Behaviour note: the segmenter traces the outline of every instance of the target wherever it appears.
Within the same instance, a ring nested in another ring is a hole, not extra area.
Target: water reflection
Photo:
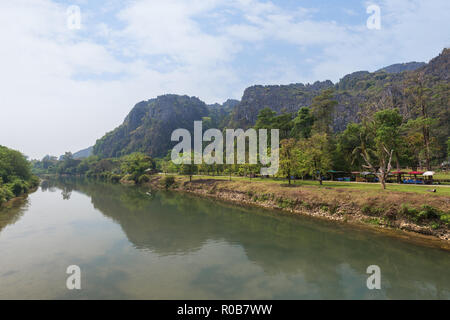
[[[407,292],[409,296],[422,297],[450,298],[450,258],[447,252],[413,245],[381,235],[376,235],[325,222],[276,214],[258,209],[241,208],[194,197],[162,192],[152,193],[151,197],[138,188],[125,188],[119,185],[65,182],[62,190],[78,190],[90,196],[93,206],[120,225],[129,240],[136,248],[157,253],[161,256],[187,254],[200,250],[205,244],[212,241],[225,242],[231,245],[242,247],[248,259],[262,268],[266,274],[302,275],[306,281],[315,285],[320,292],[320,296],[331,297],[346,297],[345,288],[348,282],[367,278],[365,271],[368,265],[375,264],[381,266],[386,296],[400,297]],[[220,278],[214,269],[202,275],[204,281]]]
[[[58,220],[51,228],[64,229],[64,235],[56,234],[49,240],[41,240],[28,234],[24,235],[23,243],[35,242],[45,251],[39,241],[54,246],[54,252],[45,257],[51,275],[55,264],[64,266],[83,254],[82,269],[89,270],[89,287],[77,295],[57,288],[51,297],[68,298],[211,298],[221,299],[246,298],[354,298],[429,298],[450,299],[450,258],[448,252],[415,245],[388,237],[313,219],[293,217],[259,209],[243,208],[196,197],[167,192],[154,192],[150,195],[138,188],[69,179],[43,182],[40,192],[34,195],[35,220],[42,226]],[[368,291],[365,285],[367,265],[381,266],[383,291]],[[10,224],[29,208],[25,206],[10,216]],[[67,242],[78,243],[82,250],[67,249]],[[88,212],[93,207],[104,216],[95,218]],[[42,221],[41,211],[46,211],[48,221]],[[120,227],[123,232],[116,230],[109,221]],[[19,278],[7,284],[21,283]],[[33,230],[34,220],[26,230]],[[4,273],[11,272],[13,264]],[[60,214],[69,211],[65,216]]]
[[[6,207],[4,207],[0,208],[0,232],[6,227],[9,225],[13,225],[15,223],[19,220],[26,210],[28,206],[28,202],[27,199],[19,199]]]

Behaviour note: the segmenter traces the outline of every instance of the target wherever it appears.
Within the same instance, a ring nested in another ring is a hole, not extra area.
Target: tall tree
[[[338,103],[334,98],[334,89],[326,89],[319,95],[313,98],[311,106],[312,113],[315,120],[313,128],[317,133],[326,133],[328,136],[332,133],[333,115],[335,107]]]
[[[391,165],[393,150],[388,151],[385,146],[379,146],[383,149],[379,151],[379,155],[378,157],[379,161],[378,166],[374,166],[367,153],[363,152],[364,153],[360,153],[366,162],[368,164],[363,166],[373,172],[378,178],[380,182],[383,189],[386,189],[386,180],[389,173],[391,169]]]
[[[121,167],[122,171],[130,175],[130,178],[137,183],[142,175],[149,169],[154,169],[155,165],[154,161],[151,157],[141,153],[134,153],[124,157]]]
[[[376,113],[373,121],[368,121],[364,122],[365,128],[368,133],[372,133],[374,137],[375,147],[373,151],[368,148],[361,148],[361,155],[366,163],[363,167],[368,169],[377,176],[383,189],[386,189],[386,180],[391,169],[392,165],[392,158],[396,147],[398,146],[398,134],[402,119],[397,110],[393,109],[394,110],[383,110]]]
[[[302,107],[298,112],[296,117],[294,118],[293,123],[293,128],[291,134],[292,137],[297,138],[308,138],[312,135],[311,134],[312,127],[314,123],[314,117],[311,113],[309,108],[305,107]]]
[[[280,153],[279,172],[280,174],[288,179],[289,185],[291,184],[291,177],[297,173],[299,166],[298,151],[298,147],[295,139],[286,139],[281,141]]]
[[[376,133],[375,137],[376,143],[382,143],[386,149],[390,150],[394,150],[394,154],[396,159],[397,169],[400,170],[400,146],[402,143],[401,131],[401,127],[403,120],[402,116],[400,114],[398,109],[388,109],[377,112],[375,115],[375,121]]]
[[[426,164],[427,170],[431,170],[431,138],[430,129],[432,122],[429,111],[431,89],[426,85],[426,78],[424,72],[417,72],[419,73],[414,73],[407,79],[405,93],[410,97],[410,105],[412,113],[418,116],[414,123],[421,128],[423,138]]]
[[[326,174],[331,168],[332,163],[332,159],[331,154],[329,148],[329,144],[328,137],[326,133],[315,133],[308,139],[303,139],[299,141],[299,148],[300,152],[299,159],[299,169],[302,173],[306,173],[317,177],[322,186],[322,176]]]

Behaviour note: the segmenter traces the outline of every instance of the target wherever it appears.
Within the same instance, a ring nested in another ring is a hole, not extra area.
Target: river
[[[287,214],[254,208],[246,208],[173,192],[154,192],[150,194],[139,188],[76,180],[45,182],[25,200],[8,209],[0,209],[0,299],[340,299],[450,299],[450,253],[440,249],[416,244],[379,233],[306,217],[294,217]],[[69,290],[66,286],[67,266],[78,265],[81,271],[81,290]],[[378,265],[381,272],[381,289],[369,290],[365,282],[369,276],[366,272],[369,265]]]

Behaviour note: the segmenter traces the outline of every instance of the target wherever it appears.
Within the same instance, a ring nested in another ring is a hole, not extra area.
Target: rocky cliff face
[[[389,101],[389,105],[399,108],[404,115],[408,116],[408,105],[404,93],[405,81],[413,72],[422,72],[434,78],[433,82],[449,82],[450,49],[445,49],[442,53],[427,64],[414,62],[389,66],[373,73],[365,71],[359,71],[345,76],[335,85],[331,81],[317,82],[312,85],[296,84],[276,86],[254,86],[245,90],[241,103],[234,108],[229,126],[248,128],[254,124],[258,114],[263,108],[268,107],[277,112],[297,112],[301,107],[310,105],[313,97],[317,95],[324,89],[335,88],[335,98],[338,102],[334,117],[334,129],[338,132],[344,130],[349,122],[357,122],[361,121],[362,116],[384,106],[379,101]]]
[[[103,157],[116,157],[134,152],[144,152],[156,157],[165,156],[175,143],[170,141],[171,135],[174,130],[180,128],[185,128],[193,132],[193,127],[194,121],[200,120],[209,114],[208,109],[205,103],[194,97],[171,95],[165,95],[147,101],[143,101],[137,104],[126,118],[123,124],[97,141],[94,149],[94,153]]]
[[[243,128],[247,128],[253,125],[256,121],[259,111],[268,107],[277,112],[294,112],[300,109],[300,107],[310,105],[313,97],[319,94],[323,90],[334,86],[331,81],[325,81],[323,82],[317,82],[312,85],[296,84],[287,85],[253,86],[246,89],[240,103],[234,109],[231,118],[230,127]]]
[[[171,132],[178,128],[185,128],[192,131],[194,121],[208,117],[210,126],[221,129],[225,127],[234,128],[248,128],[255,124],[259,111],[267,107],[279,113],[285,112],[294,113],[304,106],[310,106],[312,99],[324,89],[333,88],[338,105],[335,109],[334,122],[334,130],[338,132],[344,130],[349,122],[360,122],[363,116],[386,106],[399,108],[403,115],[411,117],[408,98],[405,94],[406,79],[415,73],[423,73],[430,79],[427,85],[434,90],[440,86],[441,101],[432,108],[432,116],[439,118],[440,133],[439,140],[446,139],[449,134],[449,100],[448,85],[450,70],[450,49],[445,49],[440,55],[426,64],[416,62],[389,66],[373,73],[361,71],[347,75],[334,85],[330,80],[311,84],[293,84],[287,85],[253,86],[246,89],[241,101],[229,100],[222,104],[207,105],[197,98],[184,96],[167,95],[138,103],[126,118],[123,124],[97,141],[93,153],[105,157],[114,157],[138,151],[147,153],[153,156],[165,156],[175,143],[170,142]]]
[[[413,71],[418,69],[426,65],[426,63],[422,62],[408,62],[410,63],[406,63],[394,64],[389,66],[381,69],[375,72],[381,72],[383,71],[389,73],[400,73],[406,71]]]

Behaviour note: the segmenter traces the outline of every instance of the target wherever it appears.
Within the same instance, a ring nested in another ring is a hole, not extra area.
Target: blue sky
[[[95,140],[121,123],[135,103],[166,93],[185,94],[198,97],[208,103],[222,102],[229,98],[240,99],[245,88],[255,84],[286,84],[330,79],[335,82],[348,73],[360,70],[373,71],[393,63],[415,61],[428,61],[449,46],[450,34],[448,22],[450,2],[446,0],[381,0],[377,1],[299,0],[266,1],[262,0],[139,0],[132,1],[43,0],[18,0],[0,3],[0,31],[3,41],[0,59],[0,85],[5,88],[0,109],[11,120],[0,125],[0,143],[20,150],[32,157],[41,157],[48,153],[58,155],[68,150],[73,151],[95,144]],[[379,5],[381,12],[381,30],[367,29],[366,22],[370,15],[365,10],[371,4]],[[81,30],[67,29],[67,8],[73,5],[79,6],[81,15]]]

